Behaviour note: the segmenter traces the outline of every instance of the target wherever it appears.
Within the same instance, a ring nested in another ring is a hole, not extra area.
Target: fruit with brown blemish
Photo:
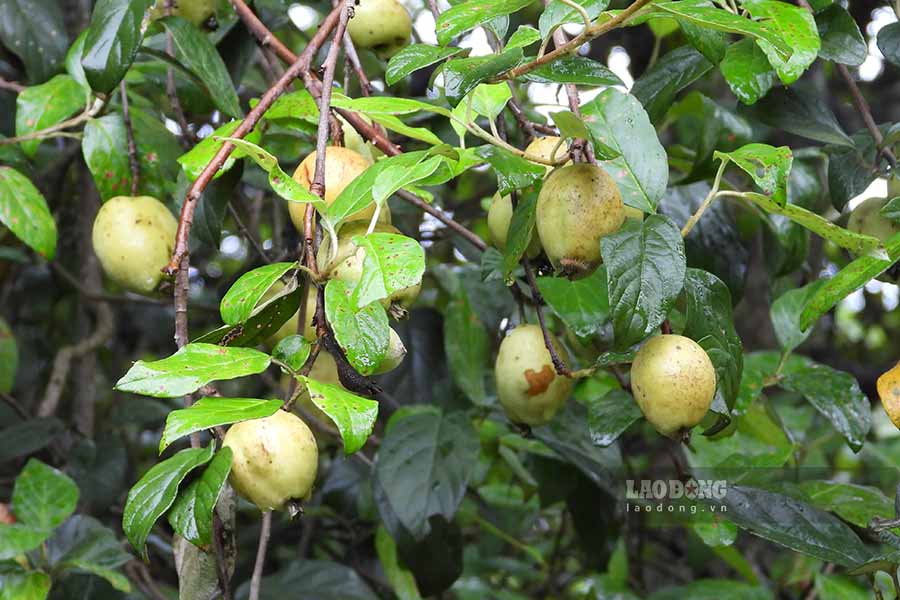
[[[155,198],[147,196],[131,197],[119,196],[110,199],[99,209],[93,225],[92,236],[93,249],[106,275],[124,288],[137,293],[148,294],[154,291],[163,277],[162,269],[168,264],[173,252],[178,224],[175,218],[165,205]]]
[[[501,342],[496,361],[494,371],[499,401],[509,419],[515,423],[536,426],[549,422],[569,397],[572,387],[572,379],[556,373],[550,354],[545,346],[542,330],[536,325],[524,324],[516,327]],[[561,348],[554,339],[554,348]]]
[[[325,154],[325,191],[324,200],[326,204],[331,205],[344,189],[357,177],[370,166],[370,161],[360,154],[348,148],[337,146],[327,146]],[[294,180],[307,189],[311,189],[315,177],[316,153],[312,152],[298,166],[293,175]],[[302,233],[304,229],[304,221],[307,203],[288,202],[290,216],[297,230]],[[375,203],[347,217],[348,220],[370,220],[376,210]],[[385,203],[379,214],[379,222],[391,223],[389,206]]]
[[[541,245],[555,269],[570,278],[584,277],[592,273],[601,262],[600,245],[601,238],[617,231],[622,225],[625,219],[624,205],[618,188],[613,179],[600,166],[584,163],[578,163],[554,170],[544,182],[538,198],[536,213],[536,225]]]
[[[385,60],[390,58],[409,43],[412,31],[412,23],[410,15],[401,3],[396,0],[356,0],[353,16],[348,23],[347,30],[356,47],[370,49],[381,58]]]
[[[487,216],[487,222],[492,241],[499,250],[505,250],[511,219],[514,212],[510,196],[501,196],[498,191],[493,197]],[[533,230],[526,251],[527,258],[533,258],[539,254],[541,250],[540,242]]]
[[[230,427],[223,441],[223,446],[231,448],[233,456],[229,481],[237,493],[254,504],[262,511],[288,510],[292,515],[299,511],[299,504],[310,496],[316,476],[318,464],[318,451],[315,438],[307,425],[297,416],[283,410],[279,410],[270,417],[240,422]]]
[[[716,392],[716,373],[710,358],[701,346],[689,338],[679,335],[667,334],[653,337],[640,348],[631,367],[631,385],[635,400],[645,417],[661,434],[679,440],[691,428],[699,423],[709,410]]]
[[[897,364],[878,378],[876,388],[884,410],[892,422],[896,427],[900,428],[900,363]]]
[[[356,283],[362,275],[366,252],[365,248],[357,246],[353,240],[354,237],[367,235],[369,221],[354,221],[346,224],[339,232],[337,252],[332,256],[330,239],[326,237],[320,247],[317,259],[319,272],[327,272],[328,279],[336,279]],[[381,302],[395,319],[401,319],[407,317],[409,308],[417,298],[421,289],[421,283],[395,291]],[[377,223],[372,233],[387,233],[402,235],[398,229],[386,223]]]

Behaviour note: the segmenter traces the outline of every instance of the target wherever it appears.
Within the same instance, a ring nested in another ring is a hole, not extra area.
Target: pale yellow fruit
[[[370,161],[358,153],[348,148],[337,146],[328,146],[325,153],[325,201],[329,206],[351,182],[370,166]],[[314,151],[302,161],[293,174],[293,179],[307,189],[310,189],[315,176],[316,156]],[[304,219],[307,205],[303,203],[288,202],[291,219],[298,231],[302,233],[304,229]],[[349,216],[348,220],[370,220],[375,211],[375,203]],[[379,214],[379,221],[390,223],[390,208],[385,203]]]
[[[647,341],[638,352],[631,368],[631,384],[635,399],[644,416],[661,434],[677,439],[686,431],[700,422],[711,406],[716,390],[716,374],[712,362],[702,347],[691,339],[680,335],[669,334],[654,337]]]
[[[317,296],[317,288],[313,285],[309,285],[307,290],[306,313],[309,317],[304,326],[302,334],[305,339],[313,342],[316,338],[316,328],[313,322],[316,308]],[[298,334],[299,309],[273,334],[267,339],[265,343],[268,347],[273,348],[280,342],[287,337]],[[261,299],[261,303],[268,301],[284,289],[285,285],[281,281],[277,281],[266,292]]]
[[[292,509],[294,504],[309,498],[316,477],[318,462],[318,451],[315,438],[307,425],[298,416],[279,409],[273,416],[241,422],[230,426],[222,444],[233,451],[232,469],[228,479],[236,491],[263,511]]]
[[[537,426],[548,423],[569,397],[572,386],[572,380],[556,373],[551,357],[545,345],[541,329],[537,325],[523,324],[512,330],[501,343],[495,365],[495,375],[498,398],[509,419],[515,423]],[[554,348],[561,348],[554,339]]]
[[[354,10],[354,15],[347,25],[347,30],[354,44],[359,48],[367,48],[373,50],[381,59],[388,59],[409,43],[412,30],[412,23],[410,15],[400,2],[396,0],[357,0]]]
[[[625,217],[628,219],[640,222],[644,220],[645,214],[640,210],[635,208],[628,205],[623,205],[624,209]]]
[[[368,221],[354,221],[345,225],[339,232],[337,252],[330,264],[332,268],[327,272],[327,277],[349,282],[357,282],[362,275],[366,252],[364,248],[358,247],[353,241],[353,237],[365,235],[369,225]],[[381,302],[394,318],[400,319],[406,317],[409,308],[417,298],[421,289],[421,284],[417,284],[395,292]],[[326,237],[319,249],[317,260],[320,271],[325,271],[331,257],[331,241]],[[388,224],[378,223],[372,232],[383,233],[402,234],[399,230]]]
[[[847,228],[851,231],[875,237],[882,241],[885,241],[900,231],[900,225],[881,215],[880,211],[888,203],[888,198],[873,197],[865,200],[852,211],[849,218]]]
[[[539,157],[545,160],[551,161],[556,161],[566,156],[568,152],[568,144],[564,142],[560,145],[560,138],[556,136],[536,137],[525,149],[526,154]],[[551,167],[547,165],[548,171]]]
[[[92,239],[93,249],[108,277],[126,289],[143,294],[148,294],[155,290],[163,276],[162,269],[168,264],[173,252],[178,223],[170,211],[158,200],[149,196],[131,197],[120,196],[109,199],[100,209],[93,224]]]
[[[893,424],[900,429],[900,363],[880,376],[877,381],[877,391],[882,404],[883,408]]]
[[[587,276],[601,263],[600,238],[619,230],[625,219],[624,205],[619,191],[613,179],[600,167],[585,163],[579,163],[555,169],[544,182],[538,199],[536,213],[536,224],[541,245],[554,267],[568,277],[577,278]]]
[[[407,353],[407,351],[399,336],[392,327],[389,330],[389,344],[385,357],[373,373],[376,375],[386,373],[395,369],[401,364]]]
[[[216,0],[173,0],[172,5],[172,15],[182,17],[197,26],[201,26],[211,17],[215,15],[216,10]],[[151,10],[151,19],[157,19],[165,16],[165,0],[158,0]]]
[[[493,243],[498,249],[503,250],[505,249],[508,232],[513,212],[512,202],[510,196],[501,196],[499,192],[494,195],[488,212],[487,221]],[[539,254],[541,250],[540,242],[533,230],[530,241],[526,249],[526,254],[528,258],[533,258]]]

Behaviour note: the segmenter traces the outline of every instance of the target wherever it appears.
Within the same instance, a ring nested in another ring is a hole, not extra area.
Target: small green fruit
[[[709,410],[716,391],[716,373],[711,361],[702,347],[691,339],[680,335],[669,334],[654,337],[647,341],[638,352],[631,369],[631,384],[637,404],[648,421],[663,435],[677,439],[687,430],[699,423]]]
[[[148,294],[154,291],[163,277],[162,269],[168,264],[173,252],[178,224],[171,212],[158,200],[149,196],[131,197],[120,196],[109,199],[100,209],[93,224],[92,239],[94,250],[107,276],[126,289],[143,294]]]
[[[187,20],[196,26],[200,26],[206,23],[209,19],[215,15],[217,0],[172,0],[172,15],[179,16]],[[165,0],[158,0],[151,11],[151,19],[157,19],[165,16]]]
[[[512,202],[510,196],[502,196],[497,192],[493,198],[488,212],[487,221],[492,240],[497,248],[501,251],[505,249],[508,232],[513,212]],[[533,231],[526,252],[527,258],[533,258],[539,254],[541,250],[540,241]]]
[[[557,374],[550,355],[545,346],[541,328],[535,325],[523,324],[515,328],[501,342],[495,365],[495,378],[499,400],[510,421],[531,426],[538,426],[549,422],[571,394],[572,379]],[[560,347],[554,339],[555,348]]]
[[[619,190],[614,181],[601,167],[585,163],[579,163],[555,169],[544,182],[537,203],[536,223],[541,245],[554,267],[568,277],[577,278],[587,276],[601,263],[600,238],[619,230],[625,219],[625,210]]]
[[[407,353],[407,351],[399,336],[393,328],[389,328],[389,344],[385,357],[373,373],[376,375],[386,373],[395,369],[401,364]]]
[[[888,202],[888,198],[871,197],[865,200],[852,211],[849,218],[847,227],[851,231],[875,237],[884,242],[895,234],[900,232],[900,225],[881,215],[880,211]]]
[[[412,23],[409,13],[397,0],[357,0],[354,10],[354,14],[347,26],[347,30],[354,44],[359,48],[367,48],[372,50],[382,59],[388,59],[409,43],[412,30]]]
[[[360,154],[348,148],[337,146],[327,146],[325,154],[325,203],[331,205],[344,189],[357,177],[370,166],[370,161]],[[312,152],[302,161],[293,174],[294,180],[309,190],[314,179],[316,163],[316,153]],[[306,203],[288,202],[290,216],[295,228],[303,234]],[[375,211],[375,203],[349,216],[348,220],[370,220]],[[391,223],[390,211],[386,202],[379,214],[379,222]]]
[[[341,228],[338,238],[338,245],[337,252],[331,264],[331,270],[327,273],[328,278],[357,283],[361,277],[366,253],[365,249],[357,246],[353,241],[354,236],[365,235],[368,229],[369,221],[352,221]],[[405,318],[408,314],[408,309],[417,298],[421,289],[421,284],[417,284],[397,291],[389,297],[384,299],[382,303],[392,316],[397,319]],[[331,244],[329,239],[325,238],[319,250],[317,260],[320,272],[325,271],[331,257]],[[378,222],[372,232],[402,234],[399,230],[388,224]]]
[[[269,417],[240,422],[230,427],[223,441],[223,446],[231,448],[233,453],[232,468],[228,479],[236,491],[263,511],[284,510],[295,512],[295,503],[307,499],[311,493],[318,467],[318,451],[316,441],[308,426],[298,416],[279,409],[275,414]]]

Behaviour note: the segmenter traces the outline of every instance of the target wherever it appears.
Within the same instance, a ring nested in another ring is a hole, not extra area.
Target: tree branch
[[[130,116],[130,108],[125,79],[123,78],[120,83],[120,92],[125,129],[127,138],[128,156],[131,173],[131,192],[132,196],[137,196],[139,188],[140,172],[140,167],[137,155],[137,151],[132,123]]]
[[[271,511],[264,511],[262,517],[258,548],[250,585],[249,600],[258,600],[260,591],[262,573],[265,561],[271,530],[271,525],[272,515]]]

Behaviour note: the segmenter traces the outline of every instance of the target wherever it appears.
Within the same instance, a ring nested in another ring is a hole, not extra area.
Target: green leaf
[[[0,430],[0,462],[5,462],[17,457],[29,454],[43,448],[65,431],[65,427],[61,421],[52,417],[37,417],[29,420],[11,424]]]
[[[26,88],[18,96],[16,102],[16,136],[24,136],[45,129],[61,122],[85,106],[85,92],[77,82],[68,75],[57,75],[44,84]],[[19,143],[27,157],[33,157],[41,143],[40,138]]]
[[[16,479],[12,499],[13,510],[18,520],[26,525],[41,529],[52,530],[64,522],[75,510],[79,495],[78,487],[68,476],[36,459],[31,458]]]
[[[378,509],[385,521],[392,515],[415,539],[422,539],[429,531],[428,517],[442,514],[447,520],[451,520],[464,496],[467,484],[475,469],[479,447],[478,435],[463,413],[444,414],[437,408],[429,406],[416,411],[398,412],[392,418],[375,459],[373,484]]]
[[[591,86],[603,86],[624,85],[618,76],[613,73],[610,69],[601,63],[582,56],[567,56],[548,63],[529,72],[521,77],[528,81],[543,83],[567,83]]]
[[[844,7],[836,3],[815,16],[818,31],[821,41],[821,47],[818,54],[820,58],[851,66],[859,66],[864,62],[868,54],[866,42],[855,20]]]
[[[122,520],[122,526],[125,534],[132,546],[146,559],[145,541],[157,520],[170,508],[176,497],[180,483],[192,470],[209,462],[215,452],[215,442],[204,448],[189,448],[181,451],[170,458],[151,467],[131,489],[126,500]]]
[[[158,20],[172,36],[176,59],[194,73],[204,83],[215,106],[227,115],[237,118],[243,116],[238,97],[228,71],[217,50],[206,35],[191,23],[175,15]]]
[[[488,403],[485,387],[485,372],[490,360],[490,341],[488,333],[483,324],[473,310],[465,293],[459,293],[447,306],[444,313],[443,331],[444,335],[444,349],[449,367],[455,383],[472,402],[482,407]]]
[[[872,519],[878,517],[883,518],[893,513],[893,503],[879,488],[855,484],[832,481],[804,481],[799,483],[800,488],[807,494],[811,503],[818,508],[835,513],[843,519],[856,526],[864,529],[868,527]]]
[[[13,333],[8,324],[4,319],[0,318],[0,393],[10,393],[15,382],[19,361],[18,347]]]
[[[311,343],[301,335],[291,335],[282,339],[273,349],[271,354],[273,358],[285,364],[295,371],[299,371],[306,362],[311,352]]]
[[[587,278],[572,280],[560,277],[539,277],[536,281],[542,297],[553,311],[574,334],[580,337],[586,337],[594,334],[609,320],[610,311],[606,267],[602,265]]]
[[[213,396],[202,398],[189,407],[171,411],[166,420],[166,424],[160,440],[159,449],[160,454],[171,444],[181,438],[195,432],[242,421],[269,417],[281,408],[282,400],[263,400],[251,398],[226,398]]]
[[[732,300],[730,292],[726,285],[714,275],[705,271],[691,268],[687,270],[684,287],[686,301],[684,335],[696,340],[707,353],[716,371],[717,394],[729,410],[733,407],[739,391],[743,368],[743,349],[741,340],[736,331],[732,311]]]
[[[353,292],[359,309],[373,302],[389,297],[396,292],[419,284],[425,271],[425,251],[419,242],[406,236],[388,233],[372,233],[355,238],[354,242],[361,248],[365,249],[365,257],[361,276]]]
[[[514,272],[532,240],[536,217],[537,195],[533,194],[528,194],[519,197],[519,201],[511,217],[508,229],[507,237],[503,253],[502,275],[506,281],[510,281]]]
[[[852,375],[824,365],[812,363],[805,368],[792,370],[780,380],[778,385],[784,389],[798,393],[804,397],[824,416],[830,421],[854,451],[860,451],[871,426],[871,412],[869,400],[861,391],[857,382]]]
[[[244,273],[227,291],[220,304],[220,311],[223,322],[229,325],[233,325],[246,322],[250,317],[254,309],[272,285],[288,272],[296,267],[296,262],[280,262],[266,265]]]
[[[686,262],[683,242],[679,230],[669,218],[658,215],[652,215],[640,224],[628,222],[616,233],[601,239],[601,253],[606,266],[610,308],[616,348],[624,349],[642,340],[661,325],[682,289],[685,279]]]
[[[25,175],[7,166],[0,166],[0,222],[4,225],[19,239],[48,261],[55,257],[57,238],[57,228],[44,197]]]
[[[720,71],[734,93],[743,104],[750,105],[754,104],[768,93],[777,81],[777,74],[771,66],[763,50],[750,39],[745,39],[729,45],[720,64]]]
[[[541,40],[541,35],[538,30],[528,25],[519,25],[517,29],[507,41],[506,48],[524,48],[532,44]]]
[[[299,309],[301,302],[301,295],[302,287],[298,285],[296,280],[291,280],[288,285],[270,299],[255,308],[251,316],[245,323],[232,326],[226,325],[201,336],[194,340],[192,344],[219,344],[231,347],[249,347],[258,345],[264,342],[282,327]]]
[[[429,129],[424,127],[412,127],[406,124],[398,118],[389,114],[371,114],[368,118],[389,130],[406,137],[424,142],[431,145],[439,145],[444,142]]]
[[[787,201],[787,186],[794,155],[788,146],[774,147],[769,145],[757,143],[751,143],[733,151],[724,153],[718,152],[714,153],[714,158],[721,160],[723,156],[728,158],[749,175],[760,189],[766,194],[771,196],[773,201],[783,207]]]
[[[363,447],[373,431],[378,414],[379,406],[378,402],[361,397],[349,392],[341,386],[323,383],[305,376],[303,380],[307,387],[312,402],[333,421],[340,433],[343,441],[345,454],[349,455],[355,453]]]
[[[354,570],[339,563],[321,560],[296,560],[289,563],[287,567],[276,573],[262,578],[260,600],[282,600],[296,594],[299,589],[305,595],[316,600],[378,600],[379,596],[373,593],[366,584]],[[244,583],[235,596],[239,598],[246,598],[248,583]]]
[[[229,137],[213,137],[216,141],[229,142],[235,145],[237,149],[243,150],[259,167],[268,173],[268,181],[273,190],[281,197],[292,202],[309,203],[313,204],[317,209],[324,210],[326,202],[298,183],[281,169],[276,157],[255,144],[244,139]]]
[[[351,98],[335,92],[332,101],[332,106],[366,114],[370,116],[379,114],[394,115],[404,115],[424,111],[448,116],[449,111],[444,107],[411,98],[382,96]]]
[[[512,92],[506,82],[494,84],[480,84],[468,94],[467,103],[471,98],[471,107],[474,112],[484,116],[491,120],[496,119],[502,112],[507,103],[512,97]]]
[[[546,174],[546,166],[535,164],[504,149],[491,145],[478,146],[478,154],[490,163],[491,169],[497,177],[498,191],[501,195],[506,195],[515,190],[528,187],[543,179]]]
[[[694,581],[685,585],[667,587],[651,595],[647,600],[679,600],[687,597],[693,600],[718,600],[726,597],[730,600],[772,600],[773,596],[766,588],[756,585],[750,585],[730,579],[708,579]]]
[[[402,165],[392,163],[382,169],[371,190],[373,200],[379,204],[383,204],[390,196],[401,188],[411,186],[431,176],[438,168],[446,157],[438,155],[425,158],[420,162],[409,168]]]
[[[560,136],[567,138],[577,138],[588,139],[590,136],[590,132],[582,119],[579,118],[576,114],[571,111],[564,110],[550,113],[550,116],[560,131]]]
[[[436,21],[435,30],[438,41],[442,46],[446,46],[458,35],[484,24],[497,17],[505,16],[518,11],[531,4],[531,0],[468,0],[455,5],[441,13]]]
[[[203,139],[186,153],[178,157],[177,161],[181,166],[188,178],[192,181],[196,180],[224,144],[221,138],[228,138],[241,124],[243,120],[233,120],[219,127],[211,134]],[[231,169],[237,160],[247,156],[247,152],[240,147],[236,147],[229,156],[219,170],[215,173],[214,178],[218,178]],[[247,134],[243,139],[253,144],[258,144],[261,137],[260,131],[255,127],[254,130]],[[268,112],[265,117],[271,118]]]
[[[0,561],[11,559],[37,548],[51,535],[53,531],[18,523],[7,525],[0,525]]]
[[[821,44],[815,20],[812,15],[806,8],[775,0],[743,0],[742,7],[761,22],[764,27],[775,34],[780,41],[790,47],[791,51],[789,57],[785,57],[779,45],[767,39],[758,39],[757,44],[762,48],[783,84],[789,85],[795,82],[816,59]]]
[[[0,566],[0,600],[45,600],[50,592],[51,584],[51,577],[42,571],[27,570],[17,563],[11,562],[2,562]]]
[[[399,600],[422,600],[416,582],[414,575],[401,564],[397,554],[397,545],[384,526],[379,526],[376,531],[375,542],[376,553],[388,580]]]
[[[215,455],[200,477],[192,482],[178,494],[167,517],[176,533],[198,547],[208,547],[212,542],[213,518],[216,504],[229,476],[232,464],[232,450],[228,447],[222,447]]]
[[[730,485],[724,500],[729,520],[758,536],[795,551],[843,566],[855,566],[866,561],[872,554],[849,527],[832,515],[818,510],[807,504],[783,495],[749,487]]]
[[[616,182],[625,203],[646,213],[652,213],[665,192],[668,176],[668,167],[666,153],[659,141],[656,131],[643,107],[635,97],[610,88],[582,107],[584,119],[594,139],[621,155],[617,158],[601,164]]]
[[[556,27],[568,23],[581,23],[583,19],[577,10],[559,0],[551,0],[546,6],[539,19],[539,30],[542,39],[546,39]],[[592,20],[598,17],[609,6],[609,0],[574,0],[575,3],[581,5]]]
[[[183,396],[194,392],[212,381],[231,379],[259,373],[268,368],[271,359],[268,355],[250,348],[239,348],[220,346],[207,343],[192,343],[185,346],[167,358],[153,362],[137,361],[116,384],[115,390],[162,398],[173,398]]]
[[[373,302],[359,310],[353,297],[354,291],[349,283],[332,278],[327,284],[325,291],[325,307],[327,319],[333,330],[335,338],[352,366],[363,375],[370,375],[378,368],[385,356],[389,343],[389,328],[387,314],[379,302]]]
[[[93,90],[102,94],[109,94],[117,85],[131,65],[142,42],[144,34],[142,22],[149,8],[154,4],[154,0],[99,0],[95,3],[84,44],[82,63],[87,80]]]
[[[887,61],[895,65],[900,66],[900,22],[895,22],[886,25],[880,29],[877,35],[877,46]]]
[[[19,57],[25,67],[30,83],[44,82],[60,69],[67,49],[68,41],[62,5],[55,0],[6,0],[0,4],[0,40],[8,51]]]
[[[713,64],[698,51],[688,46],[682,46],[665,54],[641,75],[635,82],[630,92],[643,104],[652,121],[657,122],[663,117],[675,101],[676,94],[704,75],[713,68]]]
[[[643,416],[633,397],[626,391],[619,389],[609,391],[602,398],[590,399],[585,402],[588,410],[588,426],[592,443],[598,446],[607,447],[614,443],[622,433],[636,421]]]
[[[388,85],[393,85],[418,70],[465,51],[461,48],[432,46],[428,44],[411,44],[401,50],[389,60],[385,73],[385,79]]]
[[[810,334],[811,330],[804,330],[799,327],[800,314],[809,300],[821,287],[825,282],[821,280],[817,280],[803,287],[789,290],[773,302],[770,309],[770,315],[777,340],[782,348],[783,352],[787,353],[791,352],[806,340]]]
[[[900,195],[888,201],[881,209],[878,213],[884,217],[895,223],[900,223]],[[2,385],[0,385],[0,389],[2,389]],[[0,381],[2,381],[1,377]]]
[[[168,130],[157,115],[132,105],[131,110],[132,127],[134,129],[140,167],[141,192],[162,199],[171,192],[179,173],[176,157],[183,151],[176,137]]]
[[[120,114],[113,114],[90,120],[85,124],[82,146],[84,158],[103,201],[116,196],[131,194],[131,174],[128,156],[126,131],[124,122]]]
[[[127,578],[119,569],[134,558],[125,551],[115,533],[95,518],[85,515],[75,515],[58,528],[47,543],[47,560],[56,572],[86,572],[106,579],[115,589],[126,593],[132,590]]]
[[[764,99],[746,112],[769,126],[811,139],[830,144],[837,144],[843,146],[852,146],[854,142],[844,131],[834,114],[820,94],[811,89],[795,86],[791,88],[774,90]]]
[[[86,92],[90,90],[90,86],[87,81],[83,67],[81,63],[84,50],[84,45],[88,30],[84,29],[78,36],[67,52],[65,60],[66,71]]]
[[[523,59],[523,52],[521,48],[512,48],[500,54],[469,58],[458,58],[448,61],[443,68],[445,95],[452,105],[459,103],[467,93],[476,87],[479,83],[505,72],[516,66]]]

